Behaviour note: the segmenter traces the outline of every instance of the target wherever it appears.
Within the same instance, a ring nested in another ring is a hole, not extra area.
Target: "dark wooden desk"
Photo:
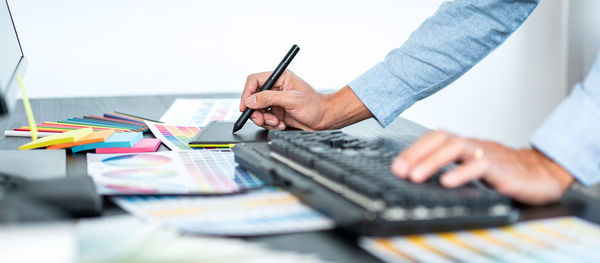
[[[159,119],[177,97],[195,98],[239,97],[235,94],[187,94],[185,95],[105,97],[84,98],[34,99],[31,102],[37,122],[61,120],[76,116],[82,116],[92,114],[100,114],[116,110],[155,119]],[[335,230],[281,235],[246,238],[250,241],[262,242],[275,249],[289,250],[320,255],[324,259],[339,262],[379,262],[376,258],[363,251],[356,245],[355,238]],[[369,120],[347,127],[345,131],[354,135],[370,139],[379,139],[399,147],[408,145],[428,129],[400,117],[386,129],[381,128],[375,121]],[[565,196],[559,205],[535,208],[523,207],[523,219],[530,219],[571,214],[576,215],[594,222],[600,223],[600,208],[597,200],[589,197],[575,190],[571,190]],[[22,104],[20,102],[15,111],[8,116],[0,118],[0,149],[14,149],[27,142],[28,138],[4,138],[3,131],[27,124]],[[87,170],[85,154],[80,154],[67,155],[67,176],[84,176]],[[124,213],[123,211],[108,202],[105,215]],[[161,146],[159,150],[168,150],[165,146]]]

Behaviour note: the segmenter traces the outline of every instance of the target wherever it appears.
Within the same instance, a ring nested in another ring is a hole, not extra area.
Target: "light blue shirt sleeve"
[[[371,112],[382,126],[386,126],[415,102],[436,92],[451,83],[471,68],[499,45],[522,24],[539,3],[535,0],[457,0],[442,4],[437,12],[420,26],[401,47],[391,51],[384,60],[348,84],[353,91]]]
[[[597,60],[583,82],[575,85],[569,96],[563,100],[560,104],[537,130],[531,140],[533,146],[567,170],[580,182],[587,186],[600,182],[600,53]]]

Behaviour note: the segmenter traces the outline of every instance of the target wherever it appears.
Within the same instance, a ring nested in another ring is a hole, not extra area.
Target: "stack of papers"
[[[76,142],[89,135],[94,131],[90,128],[84,128],[82,129],[74,130],[54,135],[41,138],[26,144],[19,147],[19,150],[26,150],[46,147],[58,144],[72,143]]]
[[[121,153],[144,152],[155,152],[161,143],[160,139],[143,139],[143,134],[140,132],[116,132],[113,130],[107,130],[95,131],[91,128],[82,128],[84,129],[73,130],[44,137],[31,142],[19,147],[20,150],[26,150],[47,147],[47,149],[57,149],[70,148],[73,153],[90,150],[96,150],[97,153]]]
[[[95,131],[79,140],[75,142],[59,144],[52,145],[46,148],[49,149],[63,149],[86,144],[97,143],[103,142],[114,134],[115,130],[102,130],[100,131]]]

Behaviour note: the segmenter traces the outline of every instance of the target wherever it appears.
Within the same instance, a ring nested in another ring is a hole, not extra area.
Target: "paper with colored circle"
[[[174,151],[147,153],[110,154],[96,154],[88,153],[87,158],[88,174],[93,177],[99,193],[105,195],[171,194],[217,194],[232,193],[262,186],[263,182],[235,164],[233,152],[229,149],[205,149],[203,150],[174,152]]]

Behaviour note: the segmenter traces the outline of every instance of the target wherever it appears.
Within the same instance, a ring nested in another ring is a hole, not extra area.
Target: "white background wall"
[[[79,0],[9,0],[25,52],[31,63],[25,82],[31,97],[46,97],[211,92],[240,92],[248,73],[271,70],[294,42],[301,46],[301,51],[290,68],[318,89],[327,90],[340,88],[385,57],[388,51],[399,46],[420,23],[434,12],[442,1],[400,1],[382,0],[360,1],[319,1],[315,0],[295,1],[262,0],[258,1],[126,0],[85,1]],[[447,129],[466,135],[498,140],[514,146],[524,146],[535,128],[567,92],[565,35],[566,5],[563,1],[546,0],[542,3],[527,22],[507,42],[459,80],[441,92],[417,104],[403,115],[430,127]]]

